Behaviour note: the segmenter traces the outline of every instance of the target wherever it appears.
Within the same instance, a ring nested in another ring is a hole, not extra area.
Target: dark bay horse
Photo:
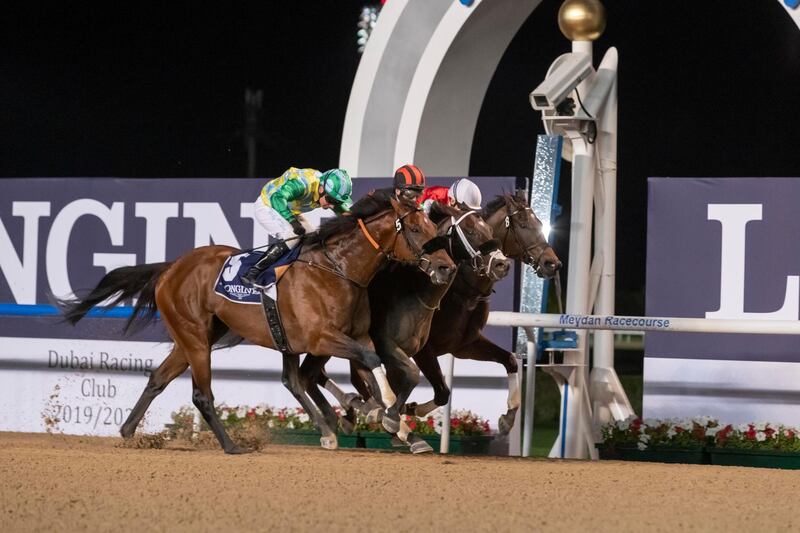
[[[335,428],[330,428],[306,395],[299,373],[299,353],[331,354],[355,361],[372,372],[382,399],[388,406],[392,394],[378,356],[370,347],[368,285],[376,273],[391,260],[418,266],[435,283],[448,284],[456,266],[443,250],[425,246],[436,237],[436,226],[415,206],[398,203],[393,197],[375,195],[359,201],[350,215],[337,217],[324,223],[303,249],[297,261],[288,268],[278,283],[278,306],[291,348],[291,353],[284,353],[283,382],[322,430],[322,446],[329,448],[337,447]],[[91,293],[83,299],[61,302],[65,318],[75,324],[96,304],[112,306],[138,295],[135,311],[128,324],[151,322],[157,310],[174,344],[170,354],[151,375],[148,383],[121,430],[123,437],[131,437],[150,403],[174,379],[191,366],[193,390],[192,400],[214,433],[226,453],[242,453],[247,451],[232,443],[214,409],[211,382],[210,351],[229,332],[254,344],[270,348],[274,347],[261,306],[236,304],[221,297],[213,291],[215,279],[226,258],[239,251],[227,246],[207,246],[193,250],[173,262],[119,268],[108,273]]]
[[[438,356],[451,352],[457,358],[496,362],[504,366],[508,374],[509,382],[508,411],[497,421],[501,434],[507,433],[513,425],[520,402],[520,395],[517,383],[518,364],[513,354],[493,343],[480,333],[488,319],[489,303],[494,281],[485,277],[478,276],[470,269],[461,265],[458,270],[456,277],[442,301],[440,310],[434,314],[429,340],[413,358],[434,389],[434,399],[418,406],[407,405],[419,416],[423,416],[438,406],[446,405],[450,395],[438,362]],[[501,243],[501,249],[507,257],[520,260],[532,266],[540,277],[551,278],[563,266],[542,232],[542,224],[530,208],[523,193],[518,192],[515,196],[508,195],[497,197],[484,208],[484,217]]]
[[[369,287],[371,317],[370,336],[383,363],[392,389],[396,395],[395,403],[389,407],[389,413],[399,415],[412,391],[419,381],[419,370],[410,358],[426,343],[432,318],[450,284],[436,286],[425,276],[407,266],[396,265],[377,274]],[[459,264],[471,269],[477,276],[498,280],[506,276],[511,264],[498,249],[500,243],[493,238],[492,230],[477,212],[436,205],[430,215],[431,219],[438,224],[439,234],[444,237],[450,256]],[[308,392],[330,419],[330,424],[335,424],[336,415],[317,387],[321,385],[331,392],[348,411],[352,406],[351,399],[325,375],[323,369],[326,359],[318,358],[306,358],[301,370],[307,380]],[[408,428],[390,428],[383,425],[389,432],[400,434],[401,439],[409,443],[413,452],[431,451],[429,445],[422,439],[408,432]],[[359,388],[366,399],[374,395],[363,388]],[[352,364],[353,370],[365,377],[357,364]],[[366,388],[366,383],[353,380]]]

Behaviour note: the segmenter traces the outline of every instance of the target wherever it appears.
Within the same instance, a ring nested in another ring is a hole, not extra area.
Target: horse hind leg
[[[329,427],[327,422],[307,395],[301,374],[298,354],[283,354],[283,367],[282,382],[287,389],[291,392],[301,406],[308,414],[322,433],[321,442],[322,447],[328,449],[338,449],[338,443],[335,431]]]
[[[518,364],[513,354],[499,347],[482,335],[477,340],[453,352],[456,357],[482,361],[493,362],[503,365],[507,372],[508,377],[509,389],[507,400],[507,412],[499,417],[498,424],[499,435],[505,435],[509,433],[514,424],[521,401],[519,383]]]
[[[192,401],[195,406],[200,412],[204,419],[211,429],[226,454],[238,454],[249,453],[251,450],[243,448],[235,444],[227,433],[214,408],[214,398],[210,384],[211,379],[210,362],[210,356],[206,356],[207,364],[202,364],[202,359],[198,356],[196,358],[201,360],[192,365],[192,376],[193,388]]]
[[[307,354],[300,368],[300,374],[304,382],[306,393],[320,411],[328,426],[334,431],[339,425],[339,418],[335,411],[320,390],[319,385],[324,365],[331,357],[325,356],[316,356],[311,354]]]
[[[156,370],[152,372],[145,388],[120,430],[122,437],[127,438],[133,436],[138,425],[142,419],[151,403],[166,387],[169,383],[184,372],[189,366],[186,358],[176,344],[168,355]]]

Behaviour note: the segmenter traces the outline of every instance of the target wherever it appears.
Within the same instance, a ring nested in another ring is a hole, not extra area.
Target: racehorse
[[[521,401],[517,378],[518,364],[513,354],[493,343],[480,333],[488,320],[489,302],[495,280],[475,275],[473,270],[461,265],[453,282],[441,303],[441,309],[435,313],[431,327],[431,333],[425,346],[414,356],[414,360],[435,391],[433,400],[417,406],[408,403],[407,408],[418,416],[423,416],[438,406],[444,405],[448,402],[450,394],[438,363],[438,356],[449,353],[459,358],[495,362],[504,366],[508,374],[509,383],[508,410],[497,422],[501,434],[507,433],[513,425]],[[507,257],[521,260],[533,267],[538,276],[551,279],[560,268],[562,264],[542,232],[542,223],[528,205],[524,193],[518,192],[514,196],[508,195],[498,196],[485,206],[483,216],[501,243],[501,249]]]
[[[508,411],[500,417],[498,424],[501,433],[507,433],[513,425],[520,402],[520,396],[517,381],[518,364],[513,354],[489,341],[480,333],[488,320],[489,302],[495,280],[489,277],[477,275],[470,265],[461,263],[455,279],[442,299],[438,310],[434,312],[427,343],[412,357],[434,389],[434,399],[422,404],[406,403],[406,413],[424,416],[437,407],[447,404],[450,394],[438,363],[438,356],[449,352],[459,358],[498,362],[506,368],[509,380]],[[501,195],[490,201],[481,214],[501,244],[500,250],[509,258],[518,259],[532,266],[539,277],[551,278],[563,266],[542,232],[542,224],[528,205],[523,191],[512,195]],[[353,367],[351,371],[352,384],[366,400],[373,396],[374,386],[366,386],[364,373]],[[395,276],[391,282],[403,287],[407,282],[402,276]],[[372,329],[377,328],[379,319],[374,308]],[[343,407],[348,408],[355,394],[344,398],[349,403]],[[397,327],[387,323],[386,330]]]
[[[434,283],[449,284],[456,266],[444,251],[428,244],[436,237],[436,226],[413,204],[401,203],[387,195],[376,194],[360,200],[349,215],[336,217],[326,222],[307,241],[298,258],[285,272],[278,283],[278,307],[291,350],[283,355],[283,382],[313,419],[322,432],[321,444],[327,448],[337,448],[335,428],[330,428],[305,394],[299,373],[299,353],[331,354],[355,361],[372,372],[382,398],[387,405],[392,394],[378,356],[369,346],[369,305],[366,287],[377,272],[391,260],[420,268]],[[211,381],[210,351],[229,332],[263,347],[274,348],[275,343],[267,329],[264,311],[261,306],[235,304],[216,294],[212,288],[225,259],[239,251],[229,246],[206,246],[191,251],[172,262],[119,268],[108,273],[88,296],[73,301],[60,300],[64,317],[74,325],[96,304],[112,306],[138,295],[134,312],[126,327],[152,321],[157,310],[174,344],[171,352],[152,374],[142,394],[121,429],[122,437],[131,437],[151,402],[175,378],[191,367],[193,390],[192,400],[227,454],[248,452],[231,441],[214,409]]]
[[[450,285],[436,285],[412,268],[396,265],[376,275],[369,287],[371,317],[370,336],[385,367],[390,386],[397,396],[387,412],[392,414],[401,412],[410,394],[419,382],[419,370],[410,358],[426,343],[432,319]],[[475,211],[463,211],[451,207],[435,204],[429,217],[438,224],[439,234],[445,238],[450,255],[458,264],[470,269],[478,276],[497,280],[507,276],[511,264],[498,249],[500,244],[493,236],[492,230]],[[307,358],[300,369],[307,382],[307,391],[329,420],[330,425],[335,427],[337,416],[317,386],[326,387],[351,412],[350,399],[324,373],[325,358]],[[431,450],[430,446],[418,436],[411,434],[406,429],[400,431],[400,438],[411,446],[411,451],[417,453]],[[383,427],[393,434],[398,434],[398,428],[388,427]],[[358,372],[362,371],[353,363],[352,370]],[[373,395],[363,391],[365,399]]]

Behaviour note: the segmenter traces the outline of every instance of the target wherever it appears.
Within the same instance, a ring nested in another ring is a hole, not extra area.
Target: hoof
[[[372,398],[370,398],[361,405],[358,409],[362,414],[367,415],[376,409],[382,409],[382,406]]]
[[[235,445],[223,451],[227,454],[235,455],[252,453],[250,452],[254,451],[252,450]]]
[[[518,408],[508,409],[508,412],[505,414],[500,416],[498,420],[498,431],[500,435],[507,435],[510,431],[514,424],[515,419]]]
[[[123,427],[120,431],[120,435],[125,439],[129,439],[134,436],[135,431],[135,427],[133,430],[129,430]]]
[[[412,454],[429,453],[434,451],[432,447],[425,441],[420,439],[412,444],[411,443],[410,450]]]
[[[357,408],[364,404],[364,400],[359,394],[350,392],[352,393],[346,393],[343,400],[342,405],[345,409],[353,408]]]
[[[395,434],[399,432],[400,428],[400,421],[399,416],[395,419],[389,417],[385,412],[382,421],[382,425],[385,430],[391,434]]]
[[[400,448],[408,446],[408,442],[405,442],[396,435],[393,435],[391,439],[391,443],[392,447],[395,447]]]
[[[367,413],[366,418],[366,423],[376,423],[380,421],[383,417],[383,412],[380,407],[376,407]]]
[[[342,432],[346,435],[351,435],[354,431],[356,426],[355,426],[354,422],[347,417],[342,417],[339,422]]]
[[[335,434],[328,436],[322,436],[320,439],[321,446],[325,449],[334,450],[338,449],[338,442],[337,438]]]
[[[418,404],[417,402],[407,402],[403,407],[401,411],[401,414],[411,415],[415,415]]]

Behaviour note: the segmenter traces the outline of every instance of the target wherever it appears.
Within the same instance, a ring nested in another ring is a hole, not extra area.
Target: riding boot
[[[241,278],[243,282],[251,285],[255,283],[262,272],[263,272],[289,251],[289,248],[284,241],[273,244],[251,268]]]

